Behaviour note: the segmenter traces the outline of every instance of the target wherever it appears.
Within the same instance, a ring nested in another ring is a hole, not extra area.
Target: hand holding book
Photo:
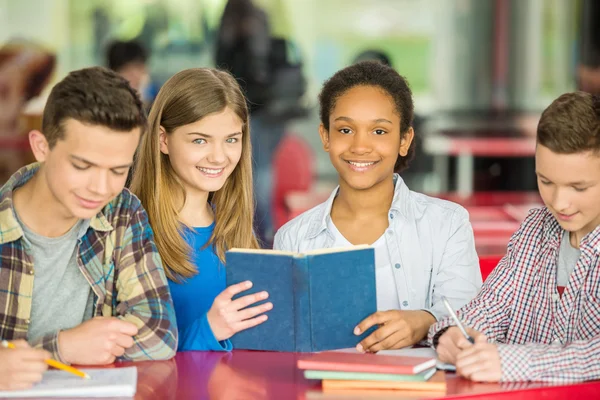
[[[238,321],[231,326],[239,327],[242,320],[253,321],[252,317],[269,309],[269,318],[261,320],[253,329],[246,329],[231,338],[233,348],[251,350],[303,352],[311,352],[353,347],[359,341],[370,334],[371,330],[367,330],[358,337],[351,333],[358,323],[376,311],[376,293],[374,248],[366,246],[357,246],[344,249],[326,249],[305,253],[295,253],[267,250],[232,249],[226,253],[226,283],[233,286],[247,282],[253,282],[252,289],[248,286],[239,291],[248,290],[255,296],[266,290],[275,308],[261,308],[267,304],[256,306],[256,312],[241,318],[228,319],[229,323]],[[232,304],[243,298],[237,295],[227,300]],[[240,308],[233,306],[226,309],[235,313]],[[249,297],[254,301],[265,301],[258,297]]]
[[[252,288],[252,282],[246,281],[237,284],[231,285],[218,295],[213,302],[211,309],[208,311],[207,318],[212,331],[216,339],[220,341],[228,339],[237,333],[244,330],[258,325],[266,321],[268,317],[264,313],[272,309],[273,305],[269,302],[253,307],[248,307],[255,303],[266,300],[269,294],[265,291],[231,299],[236,295]]]
[[[428,329],[435,321],[433,315],[426,311],[420,310],[391,310],[376,312],[365,319],[358,324],[354,331],[354,335],[359,335],[374,326],[379,326],[376,330],[360,342],[357,346],[357,351],[375,353],[381,350],[393,349],[397,349],[413,345],[423,339],[427,334]]]

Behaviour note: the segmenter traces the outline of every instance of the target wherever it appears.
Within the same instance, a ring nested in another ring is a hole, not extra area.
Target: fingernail
[[[273,306],[272,303],[267,303],[265,307],[267,310],[272,309]]]
[[[364,351],[364,350],[361,344],[358,344],[356,347],[357,351],[363,353]]]
[[[246,283],[246,287],[248,288],[252,287],[252,283],[251,281],[247,281]]]
[[[262,298],[264,299],[268,298],[269,295],[268,292],[262,292]]]
[[[354,331],[352,332],[356,335],[360,335],[361,331],[360,333],[360,329],[359,327],[355,327]]]

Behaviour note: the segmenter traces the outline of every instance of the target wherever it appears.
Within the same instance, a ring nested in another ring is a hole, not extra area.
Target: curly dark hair
[[[400,131],[403,136],[413,124],[414,107],[411,90],[407,80],[392,68],[377,61],[362,61],[340,70],[325,82],[319,96],[321,122],[327,131],[329,131],[329,118],[338,98],[351,89],[357,86],[374,86],[382,89],[393,99],[397,112],[400,117]],[[395,164],[394,171],[401,172],[407,168],[415,153],[415,140],[413,140],[405,157],[399,156]]]
[[[63,123],[70,118],[86,124],[104,126],[117,131],[127,132],[139,127],[144,132],[146,128],[147,120],[141,99],[136,91],[129,84],[126,80],[114,72],[104,67],[92,67],[70,72],[65,78],[54,86],[49,96],[43,113],[42,124],[42,129],[51,149],[58,140],[64,137]]]

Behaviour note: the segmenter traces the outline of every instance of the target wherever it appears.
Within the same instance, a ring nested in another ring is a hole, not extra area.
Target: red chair
[[[489,275],[497,265],[503,256],[497,255],[490,255],[488,256],[482,256],[479,258],[480,268],[482,276],[483,281],[485,281]]]
[[[315,163],[313,151],[306,141],[297,135],[287,134],[282,140],[279,145],[274,156],[273,165],[274,182],[272,208],[273,222],[275,231],[278,229],[290,219],[289,210],[285,202],[286,195],[291,192],[310,191],[314,182],[314,167]]]

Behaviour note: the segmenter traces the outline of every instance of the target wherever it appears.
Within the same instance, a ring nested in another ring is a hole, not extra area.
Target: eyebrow
[[[73,155],[70,156],[70,157],[75,160],[85,163],[91,166],[98,167],[99,165],[97,164],[80,157]],[[109,168],[111,169],[122,169],[131,167],[133,163],[131,163],[127,164],[113,167]]]
[[[355,121],[351,118],[342,116],[337,118],[333,121],[340,121],[353,122]],[[377,118],[379,119],[372,120],[372,122],[377,123],[386,123],[393,124],[392,122],[384,118]]]
[[[567,184],[571,186],[576,186],[583,185],[583,186],[592,184],[594,182],[586,181],[578,181],[574,182],[571,182]],[[541,178],[548,181],[552,181],[546,177],[542,174],[536,171],[536,174]]]
[[[189,135],[194,135],[199,136],[203,138],[212,138],[212,135],[207,134],[199,132],[190,132],[186,134]],[[242,135],[242,132],[235,132],[225,136],[228,138],[229,138],[237,136]]]

